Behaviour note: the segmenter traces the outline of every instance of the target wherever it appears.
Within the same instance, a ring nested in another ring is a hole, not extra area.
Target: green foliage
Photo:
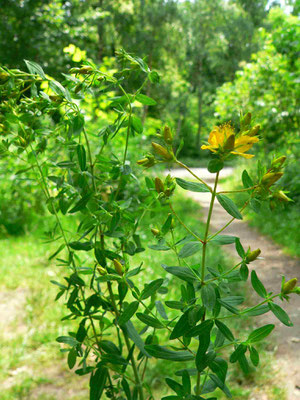
[[[30,73],[4,68],[0,71],[5,78],[0,86],[1,106],[0,110],[4,133],[1,144],[3,158],[13,159],[21,157],[27,170],[27,176],[41,185],[47,207],[55,222],[48,232],[48,241],[56,244],[55,252],[50,256],[63,268],[64,276],[53,283],[58,289],[56,300],[64,299],[66,313],[61,323],[72,321],[72,328],[68,333],[57,338],[67,356],[67,364],[77,375],[89,375],[90,399],[99,400],[105,392],[106,397],[154,398],[152,383],[143,382],[147,367],[155,359],[168,360],[176,372],[173,379],[166,377],[166,383],[179,399],[199,398],[220,389],[228,398],[232,396],[226,382],[228,366],[226,358],[233,364],[237,362],[246,376],[251,370],[247,355],[254,365],[258,365],[258,354],[253,345],[270,334],[275,325],[265,325],[249,333],[236,335],[228,328],[228,318],[240,319],[245,315],[258,315],[269,310],[288,325],[292,324],[286,313],[272,301],[276,298],[287,300],[298,288],[269,294],[253,270],[251,276],[252,287],[264,299],[249,309],[242,307],[244,297],[234,295],[232,291],[235,285],[248,277],[238,269],[254,260],[260,251],[245,252],[236,237],[219,234],[236,218],[242,219],[241,213],[249,203],[268,201],[279,193],[272,186],[282,175],[282,165],[272,165],[266,170],[260,165],[251,187],[248,173],[243,175],[248,199],[240,210],[232,199],[217,191],[219,175],[228,158],[239,156],[250,158],[251,154],[244,154],[257,141],[256,137],[248,135],[246,129],[251,129],[251,114],[241,118],[241,130],[236,132],[228,125],[214,132],[207,146],[213,153],[218,166],[213,188],[195,174],[174,155],[171,133],[157,136],[158,143],[152,143],[154,154],[148,154],[137,163],[145,167],[172,162],[190,172],[210,194],[211,199],[204,231],[192,227],[180,217],[172,197],[176,188],[176,178],[169,175],[163,179],[150,177],[145,169],[139,172],[130,158],[129,142],[142,134],[141,109],[135,106],[136,101],[148,107],[157,104],[143,91],[147,81],[158,82],[157,76],[142,59],[120,50],[121,68],[111,72],[104,71],[91,63],[72,69],[62,82],[48,78],[40,66],[32,62],[26,62]],[[143,254],[147,243],[142,222],[148,213],[155,225],[150,250],[174,254],[177,265],[162,264],[160,277],[150,277],[151,263],[146,264]],[[208,256],[215,246],[234,242],[242,260],[230,269],[212,259],[208,266]],[[216,198],[232,218],[221,230],[210,236],[210,224]],[[93,101],[98,109],[110,109],[111,122],[95,133],[89,125]],[[124,82],[137,76],[143,76],[143,83],[131,92],[125,90]],[[186,181],[178,181],[187,190],[199,190],[199,186]],[[75,228],[67,229],[64,222],[67,217],[72,219]],[[174,279],[176,291],[169,290],[169,282]],[[148,277],[146,283],[141,287],[141,275]],[[226,348],[231,351],[226,356],[222,351]],[[118,145],[114,150],[114,142],[118,138]]]
[[[217,90],[217,96],[215,101],[217,114],[223,119],[230,117],[234,118],[236,110],[244,108],[254,113],[261,125],[262,147],[264,153],[282,146],[288,148],[296,144],[299,124],[297,83],[299,68],[299,30],[297,18],[286,14],[279,9],[272,9],[267,20],[270,29],[260,29],[258,37],[260,45],[260,51],[252,55],[251,63],[244,64],[242,70],[238,71],[233,82],[226,83]]]

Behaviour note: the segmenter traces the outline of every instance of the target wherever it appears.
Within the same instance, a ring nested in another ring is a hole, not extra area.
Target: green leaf
[[[136,315],[139,320],[148,326],[154,327],[155,328],[160,329],[164,328],[164,325],[157,319],[149,315],[142,313],[137,313]]]
[[[240,212],[234,202],[228,197],[222,194],[218,194],[216,197],[221,206],[233,217],[237,219],[242,220],[243,218]]]
[[[261,315],[270,311],[270,310],[267,304],[265,304],[253,309],[250,308],[249,311],[245,310],[243,312],[249,316],[256,316]]]
[[[230,304],[226,302],[221,299],[217,299],[218,302],[225,308],[232,313],[237,315],[239,314],[239,310],[234,307]]]
[[[235,243],[236,238],[235,236],[227,235],[223,235],[219,234],[211,239],[210,242],[213,242],[218,244],[219,245],[226,245],[230,244]]]
[[[230,356],[230,361],[231,363],[235,363],[242,355],[244,355],[247,350],[247,346],[244,344],[239,344],[232,354]]]
[[[75,366],[77,357],[77,352],[75,348],[73,348],[69,351],[68,355],[68,359],[67,360],[69,368],[70,369],[71,369]]]
[[[156,302],[155,300],[155,305],[158,312],[163,319],[168,320],[168,317],[165,310],[164,306],[161,301],[157,300]]]
[[[210,365],[210,369],[219,377],[222,382],[225,382],[226,376],[227,374],[228,366],[227,362],[223,359],[219,357],[216,357],[212,362]]]
[[[135,100],[145,105],[155,105],[158,103],[155,100],[143,94],[140,93],[135,96]]]
[[[107,368],[101,365],[97,370],[92,372],[90,379],[90,395],[89,400],[100,400],[105,387],[106,381],[108,376],[108,372]]]
[[[31,74],[36,74],[44,80],[47,80],[47,77],[46,77],[44,72],[41,66],[38,64],[32,61],[24,60],[28,69]]]
[[[190,394],[191,392],[191,380],[190,378],[189,371],[185,369],[185,370],[182,371],[182,383],[184,391],[184,394]]]
[[[69,245],[73,250],[84,251],[88,251],[92,249],[93,247],[93,243],[89,242],[90,241],[84,242],[74,241],[76,242],[70,242]]]
[[[215,320],[215,323],[218,328],[225,338],[231,342],[234,341],[234,336],[231,331],[225,324],[218,320]]]
[[[122,325],[122,329],[126,331],[129,337],[135,344],[142,353],[143,354],[147,357],[150,357],[150,354],[146,351],[144,343],[142,339],[136,330],[134,326],[130,320],[126,322],[126,323],[123,327]]]
[[[196,275],[195,277],[196,271],[195,274],[188,268],[184,267],[170,267],[163,265],[161,266],[169,273],[176,276],[177,277],[182,280],[192,283],[197,279]]]
[[[152,283],[147,284],[146,286],[141,293],[140,298],[141,300],[145,300],[146,299],[152,295],[160,288],[163,283],[164,279],[161,278],[151,282]]]
[[[250,358],[254,366],[258,366],[259,362],[259,354],[255,348],[251,346],[249,348],[250,354]]]
[[[69,93],[68,90],[63,87],[58,81],[54,80],[50,80],[49,83],[50,88],[58,95],[64,97],[69,101],[71,101],[71,98]]]
[[[74,213],[81,210],[85,208],[87,204],[91,197],[91,194],[86,194],[88,195],[83,196],[75,205],[69,212],[70,213]]]
[[[176,178],[176,181],[179,186],[184,189],[189,191],[196,192],[210,192],[210,191],[204,184],[196,182],[191,182],[180,178]]]
[[[216,300],[216,295],[214,287],[210,284],[206,284],[208,285],[204,285],[201,289],[201,295],[202,301],[204,306],[210,310],[212,310],[214,307]]]
[[[77,345],[78,343],[76,339],[74,337],[70,336],[61,336],[56,339],[57,342],[67,344],[73,347]]]
[[[229,390],[225,384],[225,383],[222,382],[218,376],[213,374],[209,374],[209,376],[214,383],[224,392],[227,397],[232,398],[231,392]]]
[[[189,328],[189,320],[188,316],[189,310],[183,314],[177,322],[173,329],[173,330],[170,336],[170,340],[172,340],[178,338],[184,334]]]
[[[241,258],[244,258],[245,256],[245,252],[243,247],[240,242],[240,240],[237,236],[235,239],[235,244],[236,250],[238,254]]]
[[[245,299],[243,296],[227,296],[229,297],[224,297],[223,296],[222,301],[228,304],[229,305],[234,306],[239,305],[243,303]]]
[[[244,188],[248,188],[254,186],[254,184],[251,178],[246,170],[244,170],[242,174],[242,180]]]
[[[160,82],[160,78],[159,74],[155,71],[151,71],[148,75],[149,79],[152,83],[158,83]]]
[[[209,172],[214,173],[216,173],[223,169],[224,165],[223,161],[222,161],[218,159],[213,159],[209,161],[208,166],[207,168]]]
[[[187,337],[192,337],[199,336],[205,333],[209,333],[211,330],[214,324],[214,321],[212,320],[208,320],[204,321],[200,324],[187,331],[185,335]]]
[[[183,386],[174,380],[169,378],[167,378],[165,379],[167,384],[176,394],[180,396],[184,396],[184,393]]]
[[[81,171],[85,171],[86,169],[86,152],[84,146],[79,144],[76,148],[78,160]]]
[[[249,344],[257,342],[262,340],[270,334],[275,327],[276,326],[272,324],[268,324],[253,331],[248,337],[247,341]]]
[[[191,256],[195,254],[201,250],[202,246],[198,241],[191,241],[193,242],[186,243],[181,249],[178,255],[181,258],[186,258]]]
[[[249,274],[249,270],[247,264],[243,262],[241,265],[241,266],[239,270],[240,276],[243,281],[247,281]]]
[[[180,310],[184,308],[185,304],[179,301],[165,301],[165,305],[170,308],[173,309],[175,309]]]
[[[64,243],[62,244],[61,244],[57,250],[48,258],[49,261],[55,257],[57,255],[64,249],[66,245]]]
[[[136,313],[137,309],[138,309],[139,303],[138,301],[134,301],[128,305],[127,306],[122,313],[118,319],[119,325],[123,325],[128,321],[130,320],[132,316]]]
[[[268,306],[269,308],[272,312],[284,325],[289,326],[293,326],[293,324],[288,315],[280,306],[275,303],[270,301],[269,303],[268,301]]]
[[[251,283],[253,288],[260,297],[265,298],[267,297],[267,292],[264,286],[260,280],[259,279],[255,271],[253,270],[251,273]]]
[[[187,351],[173,351],[168,349],[168,348],[162,346],[151,344],[153,345],[146,345],[145,348],[147,352],[151,355],[156,358],[168,360],[173,361],[178,361],[180,362],[193,360],[195,356]]]
[[[131,400],[132,399],[131,394],[130,387],[128,383],[128,382],[124,376],[121,383],[123,389],[126,396],[126,398],[127,400]]]
[[[143,131],[143,126],[141,121],[140,118],[134,115],[131,118],[131,124],[133,128],[137,133],[141,134]]]

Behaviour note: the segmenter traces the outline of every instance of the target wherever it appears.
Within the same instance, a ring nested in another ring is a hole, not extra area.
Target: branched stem
[[[187,166],[183,163],[178,160],[175,160],[176,164],[177,164],[181,167],[187,170],[190,174],[204,185],[206,186],[208,190],[212,193],[213,189],[203,180],[199,177]]]

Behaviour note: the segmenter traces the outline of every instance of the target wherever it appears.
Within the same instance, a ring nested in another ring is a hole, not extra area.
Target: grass
[[[0,241],[0,252],[2,256],[0,263],[0,293],[3,310],[1,319],[0,344],[1,355],[0,362],[0,374],[1,400],[86,400],[88,396],[88,377],[79,377],[67,368],[65,355],[59,351],[60,347],[55,339],[73,329],[75,322],[69,321],[60,322],[66,311],[63,305],[63,299],[53,302],[58,289],[49,280],[62,281],[64,274],[63,267],[56,266],[55,261],[48,261],[48,257],[57,247],[56,243],[43,244],[39,227],[34,232],[21,237],[9,237]],[[235,366],[229,374],[229,385],[236,399],[251,399],[251,393],[261,387],[268,387],[270,392],[274,392],[270,398],[274,400],[285,399],[279,386],[274,385],[274,375],[271,365],[272,356],[266,351],[258,371],[246,379]],[[144,267],[144,271],[139,282],[140,289],[149,280],[166,275],[161,266],[162,262],[169,265],[177,265],[176,256],[168,252],[161,253],[148,249],[135,258],[136,267],[142,260]],[[152,363],[145,377],[146,381],[154,386],[155,399],[160,399],[163,395],[170,394],[164,380],[167,375],[171,376],[175,370],[182,368],[182,364],[171,364],[159,359],[156,363]],[[201,234],[204,226],[199,221],[201,215],[198,205],[190,200],[180,197],[175,200],[175,206],[184,221],[189,223],[190,227]],[[231,259],[212,245],[208,250],[208,263],[212,265],[220,263],[225,266],[231,265]],[[237,335],[247,335],[253,324],[252,320],[243,320],[231,326]],[[169,292],[162,300],[169,299],[176,300],[180,297],[178,280],[169,277]],[[147,244],[154,244],[155,240],[149,230],[153,223],[148,215],[143,222],[147,229],[142,241]],[[244,287],[237,284],[234,294],[242,294]],[[192,262],[199,263],[199,253],[191,257]],[[161,222],[167,217],[168,209],[162,211]],[[184,236],[184,231],[179,229],[178,238]],[[224,398],[220,391],[218,399]]]
[[[285,253],[292,256],[300,257],[300,246],[299,248],[300,237],[299,206],[294,203],[286,204],[278,204],[273,213],[268,206],[263,205],[259,213],[255,213],[252,209],[248,208],[246,218],[250,226],[256,227],[261,233],[273,239],[276,243],[280,245]],[[238,177],[240,176],[240,169],[234,176],[232,176],[227,178],[224,182],[224,186],[228,189],[236,189],[241,187],[241,181]],[[233,197],[238,205],[242,205],[248,197],[246,193],[236,193]]]

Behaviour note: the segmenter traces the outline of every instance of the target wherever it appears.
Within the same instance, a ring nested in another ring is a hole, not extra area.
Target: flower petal
[[[238,155],[243,157],[247,159],[253,158],[255,156],[252,154],[242,153],[240,152],[232,151],[231,154]]]

